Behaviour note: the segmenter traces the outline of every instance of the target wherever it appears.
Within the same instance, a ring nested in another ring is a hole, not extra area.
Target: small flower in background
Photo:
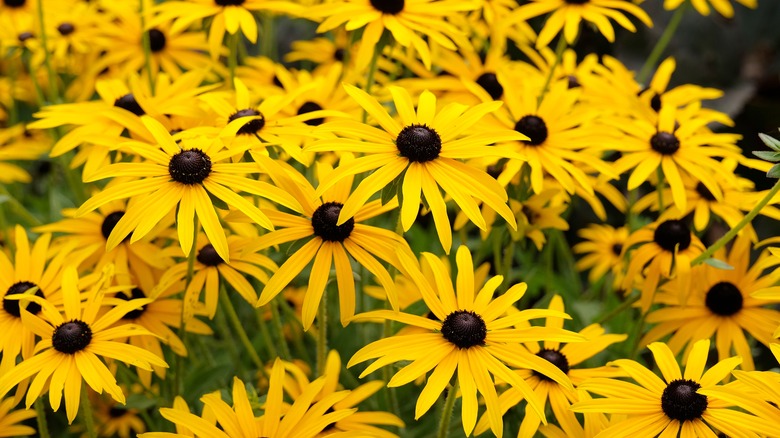
[[[30,436],[36,434],[36,429],[27,425],[21,423],[37,416],[34,410],[27,409],[13,410],[14,406],[17,404],[13,398],[7,398],[0,401],[0,436],[5,436],[9,437],[16,436]]]
[[[525,294],[526,286],[523,282],[513,286],[504,294],[493,300],[493,294],[504,278],[500,276],[492,277],[479,290],[474,282],[474,269],[471,255],[467,247],[460,246],[456,256],[458,270],[454,287],[445,267],[433,254],[423,253],[433,271],[434,283],[425,278],[417,266],[417,260],[399,252],[404,273],[413,280],[432,314],[432,318],[387,310],[371,311],[357,315],[354,320],[388,319],[425,329],[404,335],[400,334],[376,341],[360,349],[349,361],[348,368],[370,359],[377,359],[361,373],[361,378],[385,365],[400,361],[412,361],[393,376],[387,384],[391,387],[401,386],[433,370],[417,401],[415,412],[416,420],[425,414],[448,386],[456,371],[462,398],[463,431],[470,436],[476,424],[478,412],[477,391],[484,397],[490,430],[500,438],[503,431],[502,412],[492,375],[515,388],[546,425],[543,404],[524,380],[510,370],[509,365],[526,367],[540,373],[567,388],[572,389],[569,379],[560,369],[521,348],[517,343],[538,340],[565,342],[583,341],[583,336],[558,328],[536,327],[518,329],[511,326],[530,319],[551,316],[569,318],[564,312],[553,310],[529,309],[509,314],[505,313]]]
[[[588,279],[593,285],[606,275],[610,275],[613,289],[619,289],[623,281],[623,274],[627,266],[623,256],[623,252],[629,233],[627,227],[613,227],[609,225],[591,224],[579,230],[578,235],[584,240],[573,247],[574,253],[583,255],[576,263],[577,270],[589,270]]]
[[[724,17],[729,18],[733,18],[735,12],[730,0],[690,0],[691,3],[696,11],[702,15],[707,16],[710,14],[710,5],[717,12]],[[664,8],[668,10],[673,10],[682,7],[688,0],[664,0]],[[758,5],[758,0],[735,0],[740,4],[749,8],[755,9]]]
[[[626,419],[612,424],[603,432],[604,436],[620,435],[625,436],[652,436],[663,435],[688,437],[703,436],[716,436],[718,431],[731,436],[749,436],[749,431],[759,432],[769,430],[770,423],[750,412],[750,405],[739,406],[749,412],[741,412],[731,408],[728,400],[701,394],[712,389],[734,393],[734,389],[719,384],[743,360],[739,357],[733,357],[720,361],[705,371],[711,341],[707,339],[696,342],[691,351],[684,374],[680,370],[674,355],[665,343],[653,343],[648,346],[662,374],[663,380],[636,361],[621,358],[611,363],[626,372],[637,384],[616,379],[596,378],[584,382],[580,387],[605,397],[576,403],[571,408],[576,412],[599,412],[626,415]]]
[[[750,256],[751,244],[747,234],[737,237],[729,251],[721,250],[713,256],[729,265],[730,269],[719,268],[704,264],[693,268],[690,281],[673,280],[665,284],[655,296],[654,301],[664,306],[647,314],[646,321],[656,325],[645,334],[640,341],[641,346],[670,336],[667,343],[673,354],[677,354],[684,349],[683,362],[689,357],[695,341],[714,338],[720,361],[734,354],[743,357],[742,369],[750,371],[755,369],[749,338],[755,339],[768,347],[772,342],[772,332],[780,323],[780,313],[769,305],[780,301],[780,297],[770,289],[780,278],[780,270],[774,269],[780,261],[763,251],[753,263]],[[687,301],[679,302],[682,287],[688,287]]]

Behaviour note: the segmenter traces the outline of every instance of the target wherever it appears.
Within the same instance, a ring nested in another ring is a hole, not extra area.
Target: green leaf
[[[780,153],[776,152],[768,151],[753,151],[752,154],[763,160],[772,162],[776,162],[780,161]]]
[[[766,146],[778,152],[780,152],[780,140],[774,138],[768,135],[761,133],[758,134],[759,137]]]
[[[780,178],[780,164],[777,164],[772,167],[767,173],[767,177],[770,178],[776,178],[774,179]]]
[[[724,261],[717,259],[713,258],[709,258],[703,261],[705,263],[715,268],[725,270],[732,270],[735,268]]]
[[[398,194],[400,203],[400,199],[402,187],[402,182],[405,174],[405,170],[395,178],[387,185],[382,189],[381,194],[381,204],[385,205],[393,199]]]

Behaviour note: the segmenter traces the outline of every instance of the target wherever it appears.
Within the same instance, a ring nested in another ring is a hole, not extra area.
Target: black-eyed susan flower
[[[327,429],[330,434],[358,434],[378,438],[396,438],[398,435],[376,426],[385,426],[404,427],[404,423],[395,415],[388,412],[378,411],[362,411],[357,406],[384,387],[384,382],[375,380],[361,385],[348,391],[348,396],[333,404],[332,411],[357,408],[354,413],[336,422]],[[340,379],[342,368],[341,358],[336,350],[329,351],[322,376],[325,380],[324,386],[314,400],[322,400],[344,390],[340,384]],[[303,370],[293,364],[286,364],[286,370],[293,376],[285,386],[285,391],[294,400],[304,393],[310,383]]]
[[[613,227],[609,225],[591,224],[579,230],[577,234],[585,240],[576,244],[573,248],[574,253],[581,255],[575,266],[581,271],[589,270],[588,278],[591,283],[595,283],[605,275],[610,273],[613,287],[620,287],[623,281],[623,273],[626,267],[623,257],[623,249],[629,234],[627,227]]]
[[[534,0],[520,6],[507,18],[506,23],[522,22],[537,16],[552,13],[548,18],[536,41],[536,47],[542,47],[547,46],[559,32],[563,31],[563,36],[568,44],[572,45],[578,37],[580,29],[580,23],[584,21],[592,23],[608,41],[615,42],[615,33],[610,18],[617,22],[620,26],[632,32],[636,32],[636,27],[626,15],[632,16],[643,22],[647,27],[652,27],[652,22],[647,13],[631,1],[625,0]]]
[[[637,362],[627,359],[620,359],[610,363],[624,370],[637,384],[616,379],[594,378],[582,383],[580,387],[605,397],[576,403],[571,408],[576,412],[597,412],[626,415],[625,420],[616,422],[603,432],[604,436],[679,436],[689,438],[702,436],[715,437],[718,431],[734,437],[753,436],[752,430],[762,430],[766,424],[764,420],[751,414],[728,408],[733,404],[716,397],[704,395],[700,392],[716,388],[723,391],[728,387],[718,385],[741,361],[741,357],[732,357],[719,362],[705,371],[710,344],[710,340],[700,340],[694,346],[683,374],[674,356],[666,344],[657,342],[648,346],[662,374],[663,380]]]
[[[503,434],[502,413],[496,388],[492,376],[505,382],[518,391],[545,424],[543,403],[524,380],[510,370],[509,366],[522,367],[541,373],[571,390],[571,383],[564,373],[554,365],[520,347],[519,342],[545,341],[570,342],[584,340],[581,336],[559,328],[537,327],[519,329],[512,326],[530,319],[551,316],[569,318],[563,312],[545,309],[528,309],[506,315],[507,311],[522,297],[526,289],[525,283],[516,284],[500,297],[493,299],[493,294],[504,278],[500,276],[491,277],[479,290],[474,282],[474,267],[468,247],[460,246],[456,256],[458,270],[454,285],[442,262],[431,253],[423,253],[433,269],[434,283],[425,278],[417,266],[417,260],[399,252],[404,273],[414,281],[431,313],[430,317],[384,310],[372,311],[358,315],[356,319],[385,319],[398,321],[421,329],[405,335],[401,333],[374,342],[360,349],[349,361],[348,367],[372,359],[377,359],[362,372],[362,377],[386,365],[401,361],[412,361],[395,374],[387,385],[392,387],[404,385],[433,370],[416,403],[415,415],[417,419],[427,412],[450,382],[457,371],[457,380],[462,396],[463,431],[469,436],[476,425],[479,406],[477,396],[478,391],[485,399],[489,427],[499,437]]]
[[[635,118],[622,120],[618,118],[606,120],[627,134],[612,146],[623,154],[614,164],[615,170],[620,173],[631,171],[628,181],[628,190],[634,190],[660,169],[671,190],[673,203],[680,210],[685,210],[687,203],[683,181],[681,174],[685,173],[704,185],[716,199],[722,199],[720,188],[715,179],[714,174],[724,174],[719,159],[728,158],[740,160],[741,156],[740,148],[735,145],[740,135],[725,133],[714,133],[705,126],[709,123],[719,120],[711,117],[711,113],[700,113],[698,104],[692,104],[687,107],[679,109],[673,106],[663,106],[659,112],[656,123],[646,119]]]
[[[710,12],[710,6],[716,11],[724,17],[731,18],[734,16],[734,9],[731,3],[731,0],[691,0],[691,3],[696,11],[702,15],[708,16]],[[664,8],[668,10],[673,10],[682,6],[685,0],[664,0]],[[758,4],[757,0],[735,0],[744,6],[754,9],[756,8]]]
[[[780,425],[780,380],[778,380],[778,373],[774,371],[747,371],[735,370],[731,373],[737,380],[730,383],[723,388],[718,387],[700,390],[702,394],[719,398],[729,402],[761,418],[763,428],[755,430],[762,436],[772,436]]]
[[[209,52],[215,60],[218,56],[226,33],[233,35],[240,31],[251,43],[256,43],[258,36],[258,27],[253,12],[274,12],[295,15],[302,10],[301,6],[293,2],[281,0],[186,0],[182,1],[169,1],[158,4],[153,11],[155,15],[149,22],[149,26],[155,26],[161,23],[173,20],[172,31],[177,32],[188,28],[194,23],[206,18],[212,18],[211,23],[208,27],[208,36]]]
[[[599,113],[594,107],[579,104],[582,88],[569,88],[567,79],[552,83],[540,103],[538,98],[542,92],[544,77],[539,73],[524,74],[518,72],[499,74],[500,82],[520,85],[505,88],[503,99],[506,105],[486,119],[491,128],[512,129],[528,137],[524,140],[515,141],[507,145],[526,159],[510,158],[498,178],[499,182],[506,185],[519,175],[524,166],[530,166],[530,183],[534,193],[541,193],[545,188],[545,175],[549,175],[569,193],[574,193],[578,186],[593,194],[592,183],[585,171],[590,169],[606,177],[617,177],[617,173],[601,159],[604,149],[598,146],[607,144],[615,138],[614,130],[604,126],[599,119]]]
[[[446,21],[446,17],[464,11],[477,9],[479,3],[467,0],[417,0],[407,2],[403,0],[342,0],[335,2],[329,2],[313,8],[307,13],[308,17],[323,19],[317,30],[321,34],[344,24],[347,30],[353,31],[364,27],[361,45],[356,56],[356,68],[361,71],[369,64],[372,54],[385,30],[389,31],[396,42],[405,47],[411,47],[416,51],[427,68],[431,69],[431,50],[428,42],[424,41],[423,36],[449,50],[455,50],[457,45],[468,45],[466,36],[456,27]]]
[[[137,241],[154,228],[160,220],[177,207],[177,227],[180,246],[186,256],[192,251],[195,221],[196,216],[210,242],[223,260],[229,262],[229,251],[226,236],[209,195],[214,195],[229,205],[240,210],[265,229],[273,229],[273,225],[257,207],[234,191],[238,190],[267,198],[291,208],[298,208],[298,202],[292,196],[268,183],[248,178],[245,174],[262,172],[262,168],[242,163],[221,162],[235,155],[235,151],[223,150],[220,140],[201,137],[183,138],[177,143],[168,131],[156,120],[145,116],[143,123],[153,135],[156,145],[139,142],[129,142],[124,145],[145,160],[138,162],[116,163],[105,167],[91,177],[96,180],[111,177],[129,176],[139,178],[112,186],[95,195],[84,203],[77,212],[77,217],[115,200],[133,197],[140,199],[135,203],[129,203],[125,213],[115,226],[107,241],[107,250],[115,248],[132,231],[131,242]]]
[[[185,291],[183,300],[184,310],[180,315],[187,325],[192,319],[196,308],[201,305],[200,300],[201,295],[205,292],[204,305],[206,315],[212,319],[216,313],[219,294],[220,281],[224,281],[243,298],[249,303],[253,305],[257,302],[258,297],[254,287],[248,280],[252,278],[263,284],[267,283],[271,273],[275,272],[278,267],[271,259],[262,254],[242,250],[248,243],[248,239],[233,235],[227,237],[228,249],[231,256],[229,265],[219,255],[212,244],[205,239],[199,239],[197,243],[197,254],[193,263],[193,275]],[[168,269],[160,280],[159,285],[165,287],[175,282],[184,281],[188,274],[190,263],[186,260]]]
[[[373,194],[380,191],[397,178],[401,178],[400,190],[403,194],[401,205],[401,226],[407,232],[416,219],[423,194],[432,213],[439,239],[445,251],[449,252],[452,242],[451,228],[440,186],[481,230],[488,226],[478,207],[478,199],[497,212],[514,228],[515,219],[507,204],[507,194],[498,182],[483,171],[458,160],[489,156],[520,156],[500,147],[487,145],[495,142],[521,140],[527,137],[515,131],[501,129],[475,134],[468,132],[487,115],[501,106],[500,102],[487,102],[472,107],[451,103],[437,111],[436,96],[426,91],[420,96],[416,110],[407,90],[396,87],[389,87],[396,108],[401,119],[401,123],[392,118],[376,99],[356,87],[345,84],[346,91],[380,124],[381,129],[352,120],[339,121],[321,125],[321,129],[359,138],[344,138],[320,140],[304,149],[317,152],[334,151],[360,152],[365,155],[337,168],[328,180],[320,183],[316,194],[320,194],[344,178],[371,170],[376,170],[361,182],[344,203],[337,225],[342,225],[358,211]]]
[[[772,341],[772,333],[780,323],[780,312],[769,307],[773,302],[780,301],[780,296],[773,299],[760,299],[752,295],[775,284],[780,276],[780,269],[762,276],[762,273],[780,262],[764,251],[752,264],[750,255],[751,243],[746,234],[737,237],[729,251],[721,250],[713,256],[731,265],[733,269],[719,269],[705,264],[694,268],[691,273],[692,281],[685,283],[675,280],[664,285],[655,297],[655,302],[664,306],[648,314],[646,322],[657,324],[640,341],[641,346],[671,335],[666,343],[675,355],[685,347],[685,359],[696,340],[714,338],[720,361],[734,354],[743,357],[742,369],[750,370],[755,368],[751,350],[746,333],[768,347]],[[686,302],[679,302],[680,293],[677,289],[686,285],[691,289]]]
[[[0,436],[6,437],[23,436],[28,436],[36,434],[35,428],[29,426],[21,423],[37,416],[34,410],[27,409],[13,410],[16,404],[17,404],[13,398],[7,398],[0,401]]]
[[[355,312],[355,280],[350,259],[354,259],[376,277],[385,290],[394,309],[398,307],[393,281],[387,270],[377,258],[397,268],[401,268],[396,255],[397,248],[411,255],[411,250],[405,240],[394,232],[360,223],[397,207],[397,203],[393,202],[384,205],[378,200],[363,205],[345,223],[336,223],[349,195],[353,177],[343,178],[318,197],[309,182],[300,175],[289,173],[292,177],[278,180],[278,186],[301,200],[302,208],[295,214],[265,209],[265,213],[280,229],[263,235],[245,249],[259,249],[299,240],[305,243],[292,254],[287,259],[267,282],[260,295],[257,306],[266,305],[289,284],[313,260],[312,268],[302,310],[303,327],[308,330],[314,319],[330,275],[331,266],[335,267],[339,296],[339,305],[342,324],[346,325]],[[334,171],[325,164],[318,166],[319,181],[332,181]]]
[[[523,344],[531,353],[552,363],[570,378],[575,389],[569,388],[554,381],[545,375],[533,370],[516,370],[515,373],[525,380],[545,406],[549,406],[563,431],[570,437],[585,436],[585,429],[570,409],[571,404],[579,400],[578,386],[587,379],[597,377],[614,377],[620,375],[619,369],[610,367],[584,368],[573,368],[586,360],[600,353],[613,344],[625,340],[627,336],[620,334],[607,334],[599,324],[592,324],[578,332],[587,340],[580,342],[570,343],[562,346],[560,342],[553,341],[535,342],[527,342]],[[526,406],[517,438],[534,436],[541,423],[540,417]],[[523,400],[523,396],[516,388],[509,388],[499,396],[499,403],[504,413]],[[548,316],[544,327],[559,329],[563,328],[564,318]],[[564,309],[563,301],[559,295],[555,295],[547,308],[563,313]],[[477,424],[475,432],[478,436],[488,429],[487,416],[483,415]],[[519,328],[531,327],[527,322],[518,325]]]
[[[650,224],[631,234],[625,242],[623,249],[625,255],[634,245],[641,245],[629,255],[629,262],[622,286],[624,290],[630,291],[635,285],[638,279],[643,278],[641,282],[641,295],[640,304],[643,312],[647,311],[652,303],[658,285],[662,277],[667,278],[679,277],[678,299],[680,303],[686,302],[690,289],[691,277],[690,273],[692,260],[704,251],[704,246],[701,242],[691,231],[684,221],[677,219],[671,219]]]
[[[133,408],[126,408],[121,405],[109,397],[92,393],[90,393],[90,402],[92,403],[96,424],[96,430],[100,436],[108,437],[117,436],[120,438],[130,438],[146,431],[146,425],[140,414],[140,410]]]
[[[270,385],[262,408],[263,416],[255,417],[244,382],[234,377],[232,391],[233,407],[222,400],[219,392],[204,395],[201,399],[205,406],[203,417],[190,413],[185,402],[178,397],[173,408],[161,408],[160,412],[162,416],[176,425],[177,433],[151,432],[139,435],[140,438],[163,438],[200,436],[214,438],[258,437],[279,438],[313,438],[335,423],[353,414],[357,409],[335,409],[333,405],[347,398],[349,391],[336,392],[318,401],[314,401],[325,385],[325,378],[321,377],[309,384],[290,405],[284,401],[285,364],[277,357],[270,375]]]
[[[115,359],[139,367],[150,370],[152,365],[167,367],[165,361],[152,353],[135,346],[117,342],[118,338],[152,334],[137,325],[127,324],[116,327],[110,327],[123,316],[138,307],[148,303],[146,299],[132,300],[115,307],[98,317],[99,312],[110,275],[106,271],[88,292],[86,302],[81,304],[78,286],[78,275],[74,267],[65,269],[62,280],[62,293],[65,312],[61,313],[49,302],[42,298],[28,294],[14,294],[21,303],[26,302],[27,307],[37,305],[41,316],[35,315],[25,309],[21,310],[23,325],[41,338],[36,347],[34,355],[26,359],[0,377],[0,396],[4,396],[15,386],[27,378],[32,378],[26,397],[27,408],[48,389],[51,407],[54,411],[58,410],[64,397],[67,417],[70,424],[75,419],[79,405],[83,382],[98,393],[107,392],[118,402],[125,403],[125,397],[112,374],[99,357]]]
[[[30,182],[32,177],[23,169],[12,162],[16,161],[25,161],[34,160],[40,157],[48,148],[48,141],[41,132],[28,131],[23,124],[19,124],[0,130],[0,183],[7,184],[15,182]]]
[[[0,298],[2,298],[2,308],[0,312],[0,350],[2,357],[0,369],[8,370],[8,366],[14,365],[19,354],[24,358],[32,357],[35,344],[35,332],[22,322],[19,301],[7,298],[8,296],[25,293],[35,288],[34,294],[47,300],[55,305],[62,304],[62,295],[60,291],[63,266],[69,256],[69,248],[61,248],[57,254],[50,250],[51,234],[45,234],[39,237],[31,247],[26,231],[17,224],[12,235],[15,251],[10,258],[5,251],[0,250]],[[32,303],[27,308],[28,313],[37,314],[42,311],[39,305]]]

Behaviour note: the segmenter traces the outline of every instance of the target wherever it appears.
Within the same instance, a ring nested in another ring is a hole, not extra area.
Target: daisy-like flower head
[[[642,244],[630,254],[630,261],[622,285],[623,289],[630,291],[640,277],[644,273],[641,289],[641,297],[640,302],[643,313],[647,311],[652,303],[655,292],[662,276],[666,278],[672,278],[678,275],[680,284],[678,298],[680,303],[685,303],[690,290],[691,277],[690,273],[692,260],[704,251],[705,247],[702,243],[691,231],[684,221],[677,219],[672,219],[653,223],[631,234],[624,244],[623,255],[635,245]]]
[[[36,416],[35,411],[29,409],[13,410],[17,402],[12,398],[8,398],[0,401],[0,436],[28,436],[36,434],[36,430],[32,427],[20,423]]]
[[[377,169],[363,180],[345,202],[341,210],[337,225],[343,224],[359,210],[373,194],[383,189],[397,178],[401,178],[399,185],[403,198],[401,209],[401,223],[404,231],[409,230],[417,216],[423,194],[432,213],[439,238],[444,250],[449,253],[452,242],[451,228],[444,199],[440,191],[439,186],[451,197],[471,221],[484,230],[488,226],[479,209],[478,199],[497,212],[515,229],[515,218],[506,203],[508,198],[504,189],[489,174],[458,160],[489,156],[500,157],[521,157],[503,148],[489,145],[496,142],[526,139],[524,135],[510,130],[500,129],[471,135],[465,134],[486,115],[501,106],[501,102],[487,102],[470,108],[456,103],[450,103],[437,112],[435,95],[427,91],[422,93],[416,110],[407,91],[398,87],[389,88],[402,122],[398,124],[374,98],[358,88],[345,84],[346,91],[380,124],[381,129],[351,120],[340,121],[323,124],[320,129],[336,132],[359,139],[345,138],[320,140],[304,149],[317,152],[336,151],[362,152],[366,155],[336,169],[327,181],[322,181],[316,192],[321,194],[342,179],[359,173]]]
[[[720,361],[705,372],[710,340],[702,340],[695,343],[683,374],[669,347],[663,343],[653,343],[648,346],[662,375],[663,380],[634,360],[620,359],[610,363],[624,370],[637,384],[615,379],[595,378],[582,383],[580,387],[605,397],[576,403],[571,408],[576,412],[597,412],[627,415],[627,419],[612,425],[603,432],[603,436],[657,436],[714,437],[721,432],[733,437],[755,436],[752,431],[766,430],[767,421],[750,414],[730,409],[731,403],[717,397],[702,394],[712,389],[734,393],[734,389],[717,385],[743,360],[739,357],[733,357]]]
[[[39,396],[48,390],[52,410],[57,411],[61,404],[64,392],[65,404],[68,421],[72,423],[78,411],[83,380],[96,392],[101,393],[105,390],[118,402],[125,403],[125,397],[114,377],[104,363],[100,361],[99,356],[118,360],[150,371],[152,366],[168,367],[161,358],[141,348],[115,341],[129,336],[152,335],[148,331],[134,324],[126,324],[116,327],[110,327],[129,312],[149,302],[145,299],[131,300],[115,307],[98,318],[98,313],[103,303],[105,286],[110,280],[110,269],[106,269],[101,277],[88,292],[87,301],[82,305],[78,288],[78,274],[73,266],[65,270],[62,280],[64,315],[45,299],[29,294],[15,295],[16,299],[25,301],[28,308],[36,304],[40,309],[40,316],[33,314],[25,309],[21,310],[23,324],[41,338],[36,347],[34,356],[26,359],[0,377],[0,397],[4,396],[15,386],[24,380],[34,376],[27,392],[26,402],[28,409]]]
[[[404,271],[416,284],[431,313],[430,317],[384,310],[373,311],[358,315],[357,319],[386,319],[398,321],[420,329],[405,335],[401,333],[374,342],[360,349],[349,361],[348,367],[372,359],[377,359],[362,372],[362,377],[386,365],[400,361],[412,361],[392,377],[388,385],[392,387],[406,384],[433,370],[416,403],[415,419],[426,413],[449,383],[456,371],[462,397],[463,429],[468,436],[474,430],[479,408],[477,392],[481,393],[485,400],[488,422],[493,433],[501,438],[503,430],[501,407],[493,378],[506,382],[518,391],[542,421],[546,424],[542,402],[523,378],[511,371],[508,365],[536,371],[571,390],[571,383],[563,371],[548,361],[529,352],[517,343],[538,341],[571,342],[584,340],[582,336],[559,328],[543,327],[516,328],[512,326],[534,318],[547,317],[570,318],[561,311],[545,309],[528,309],[504,315],[525,294],[526,284],[513,285],[504,295],[492,300],[494,292],[503,280],[501,276],[492,277],[478,290],[474,282],[474,267],[468,247],[462,246],[458,249],[456,259],[458,270],[454,287],[443,263],[433,254],[423,253],[434,273],[434,282],[427,280],[420,271],[414,258],[398,252]]]
[[[413,254],[406,241],[395,232],[361,223],[398,206],[395,201],[382,205],[380,200],[370,202],[360,207],[356,213],[345,222],[338,224],[339,214],[343,211],[352,183],[352,176],[342,179],[318,197],[313,187],[302,175],[289,172],[290,177],[277,180],[278,185],[301,201],[303,208],[294,214],[267,209],[265,213],[280,229],[263,235],[254,243],[247,246],[244,251],[251,251],[297,240],[308,239],[305,244],[290,255],[264,287],[257,302],[258,307],[267,304],[278,294],[314,259],[303,306],[302,319],[304,329],[308,330],[314,319],[330,275],[331,264],[335,265],[341,321],[345,326],[355,312],[355,280],[351,266],[350,258],[354,259],[376,277],[385,290],[391,305],[397,310],[398,304],[393,281],[386,269],[377,259],[378,258],[397,268],[401,268],[396,255],[397,247],[408,254]],[[318,168],[319,181],[332,181],[334,171],[328,165],[320,164]],[[258,156],[260,162],[268,162],[270,158]],[[348,158],[342,158],[342,164],[348,162]]]
[[[309,17],[325,19],[316,30],[321,34],[344,24],[346,29],[352,31],[364,27],[361,45],[356,56],[356,68],[361,71],[369,64],[372,54],[385,30],[389,31],[396,42],[405,47],[412,47],[419,55],[426,67],[431,70],[431,52],[429,44],[419,34],[449,50],[456,50],[456,45],[469,45],[463,33],[445,20],[446,17],[462,11],[474,10],[480,6],[478,2],[466,0],[341,0],[336,2],[329,2],[313,8],[308,13]]]
[[[96,422],[96,428],[100,436],[117,436],[120,438],[130,438],[146,431],[146,425],[139,414],[139,410],[134,408],[126,409],[115,401],[104,395],[99,395],[90,393],[90,400],[92,404]]]
[[[262,437],[275,438],[314,438],[337,422],[356,413],[357,408],[335,408],[336,404],[346,399],[349,395],[349,391],[340,391],[332,393],[318,401],[317,397],[325,385],[325,377],[321,377],[307,385],[290,406],[284,400],[285,364],[277,357],[270,375],[270,384],[261,417],[255,417],[244,383],[235,376],[233,380],[232,407],[223,401],[218,392],[205,395],[201,399],[205,406],[203,417],[191,413],[183,399],[177,397],[173,408],[161,408],[160,412],[163,417],[176,424],[177,433],[151,432],[139,435],[139,438],[163,438],[199,436],[213,438]],[[211,421],[205,419],[207,409],[215,419]]]
[[[579,34],[580,25],[581,21],[586,21],[594,24],[600,33],[610,42],[614,42],[615,38],[614,28],[608,19],[613,19],[622,27],[632,32],[636,32],[636,27],[625,14],[629,14],[643,22],[647,27],[652,27],[652,22],[647,13],[630,0],[534,0],[520,6],[507,18],[506,25],[526,21],[531,18],[552,12],[545,24],[536,41],[536,47],[548,46],[558,32],[563,31],[567,44],[572,45]]]
[[[730,158],[740,161],[742,155],[735,143],[742,137],[736,134],[714,133],[705,127],[709,123],[722,120],[710,112],[701,113],[699,104],[692,104],[684,108],[679,109],[671,105],[661,107],[656,124],[647,119],[622,119],[618,118],[606,120],[627,134],[616,142],[612,142],[614,148],[623,154],[614,164],[615,171],[622,173],[632,170],[628,180],[628,190],[634,190],[660,168],[672,192],[672,199],[678,210],[685,211],[687,203],[684,186],[681,174],[685,173],[704,185],[716,199],[722,199],[722,192],[713,174],[724,174],[723,166],[716,158]]]
[[[19,124],[5,129],[0,129],[0,183],[7,184],[15,182],[31,182],[31,176],[23,169],[12,163],[10,161],[25,160],[25,161],[38,159],[49,148],[48,139],[41,133],[30,131],[22,124]]]
[[[168,131],[156,120],[145,117],[142,123],[149,129],[157,143],[153,146],[143,142],[129,142],[124,145],[144,159],[144,161],[112,164],[95,173],[93,180],[121,176],[132,176],[141,178],[111,186],[83,203],[76,215],[82,215],[112,201],[130,197],[139,197],[138,203],[130,203],[125,213],[115,226],[107,241],[107,249],[112,250],[132,231],[131,242],[137,241],[154,228],[159,221],[178,206],[177,223],[179,241],[184,254],[188,255],[193,246],[194,218],[198,218],[210,242],[223,260],[229,263],[229,253],[227,240],[219,218],[209,197],[210,193],[229,205],[240,210],[254,221],[267,229],[273,229],[273,225],[259,209],[232,190],[238,190],[267,198],[291,208],[299,208],[298,201],[288,194],[268,183],[248,178],[245,174],[262,172],[259,166],[242,163],[223,162],[236,152],[223,150],[220,140],[201,137],[181,138],[178,144]]]
[[[556,366],[571,379],[574,389],[569,388],[554,381],[538,371],[528,370],[518,370],[514,372],[526,381],[545,405],[549,405],[556,418],[568,437],[583,437],[586,431],[570,409],[571,403],[579,400],[577,386],[587,379],[595,377],[612,377],[620,374],[618,369],[609,367],[587,368],[574,368],[579,364],[601,352],[614,343],[623,341],[628,336],[619,334],[607,334],[599,324],[592,324],[578,332],[588,340],[581,342],[571,343],[561,346],[560,342],[553,341],[535,342],[527,342],[523,345],[532,353]],[[533,437],[541,423],[540,417],[526,406],[517,437]],[[500,395],[499,402],[503,413],[522,401],[523,396],[516,388],[509,388]],[[548,316],[544,327],[559,329],[563,328],[564,318]],[[555,294],[548,308],[560,312],[564,311],[563,299]],[[474,431],[478,435],[487,430],[488,426],[487,416],[482,416]],[[517,325],[521,328],[531,327],[527,322]]]
[[[625,269],[625,263],[622,256],[624,247],[629,234],[627,227],[620,227],[616,228],[608,225],[591,224],[584,228],[579,230],[577,234],[585,240],[573,246],[574,253],[582,255],[576,264],[577,269],[582,271],[589,269],[589,281],[594,284],[606,274],[611,273],[613,288],[619,288],[623,281],[623,273]]]
[[[700,339],[715,338],[719,360],[725,359],[734,353],[743,357],[742,369],[754,370],[753,356],[745,332],[768,347],[772,342],[772,333],[780,323],[780,312],[767,306],[780,300],[770,289],[780,277],[780,269],[762,276],[766,270],[777,265],[780,261],[764,252],[752,264],[750,255],[751,241],[744,233],[737,237],[728,253],[723,249],[713,256],[731,265],[734,269],[719,269],[705,264],[694,268],[692,272],[691,291],[686,302],[679,302],[679,288],[685,286],[677,279],[664,285],[655,298],[655,302],[663,304],[663,308],[654,311],[647,315],[646,322],[657,324],[641,339],[640,344],[644,345],[671,335],[667,343],[673,353],[677,354],[685,347],[684,359],[688,357],[694,342]]]
[[[710,5],[720,14],[724,17],[731,18],[734,16],[734,9],[731,3],[731,0],[691,0],[692,5],[697,12],[704,16],[708,16],[710,13]],[[685,0],[664,0],[664,8],[668,10],[676,9],[683,6]],[[758,0],[735,0],[739,3],[747,7],[754,9],[758,6]]]

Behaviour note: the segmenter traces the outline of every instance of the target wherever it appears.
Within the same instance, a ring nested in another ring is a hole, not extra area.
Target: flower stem
[[[37,16],[41,41],[44,53],[44,62],[47,72],[50,97],[49,95],[50,102],[59,103],[60,101],[59,92],[57,84],[57,78],[52,65],[50,53],[48,47],[48,40],[46,30],[44,15],[43,0],[37,0]],[[30,72],[34,77],[34,71]],[[35,81],[38,79],[32,79]]]
[[[254,364],[260,369],[263,369],[263,362],[260,358],[254,346],[248,336],[234,307],[225,287],[224,282],[220,282],[220,307],[224,309],[227,317],[231,324]]]
[[[269,13],[265,13],[262,18],[262,35],[263,39],[261,42],[261,55],[274,60],[278,58],[276,51],[274,33],[274,19],[273,15]]]
[[[327,343],[328,321],[328,296],[329,288],[327,285],[321,299],[318,311],[317,321],[318,325],[317,352],[317,357],[316,366],[317,376],[323,375],[327,359],[327,353],[328,347]]]
[[[775,184],[759,202],[730,230],[702,253],[691,261],[692,266],[699,264],[710,258],[715,252],[724,246],[729,242],[746,226],[756,217],[759,213],[780,191],[780,179]]]
[[[683,4],[679,6],[670,20],[661,36],[652,50],[641,69],[637,78],[637,82],[644,85],[649,78],[651,69],[655,67],[664,51],[670,42],[680,24],[683,17],[690,3],[686,0]]]
[[[230,84],[233,89],[235,86],[235,71],[237,66],[238,60],[238,49],[239,33],[233,34],[228,34],[228,46],[229,50],[228,59],[228,64],[230,79]]]
[[[144,54],[145,68],[146,72],[147,72],[150,89],[153,95],[155,92],[155,86],[152,69],[151,60],[151,44],[149,31],[146,28],[144,5],[145,1],[139,1],[139,12],[142,35],[142,45]]]
[[[81,412],[82,420],[84,423],[87,435],[90,438],[97,438],[97,433],[95,428],[94,419],[91,403],[88,394],[88,389],[86,383],[82,380],[81,397]]]
[[[451,388],[450,387],[442,410],[438,429],[437,438],[447,438],[449,434],[450,424],[454,406],[457,397],[458,385],[458,380],[456,378]]]
[[[656,169],[657,175],[658,183],[656,187],[656,190],[658,194],[658,207],[659,215],[663,214],[665,207],[663,191],[665,187],[665,180],[663,171],[660,166]]]
[[[284,336],[283,324],[282,324],[278,306],[282,305],[279,295],[270,303],[270,308],[273,326],[277,332],[279,337],[280,357],[285,360],[290,361],[292,358],[289,348]]]
[[[50,436],[43,399],[38,398],[34,403],[36,413],[38,430],[38,436],[41,438],[50,438]]]
[[[555,70],[560,63],[562,59],[563,54],[568,44],[562,34],[559,38],[556,48],[554,64],[551,66],[540,94],[537,99],[537,111],[545,95],[549,89],[549,86],[552,80]]]
[[[32,226],[39,226],[43,223],[34,216],[12,195],[8,191],[5,185],[0,185],[0,206],[5,203],[9,204],[9,209],[25,222]]]
[[[637,294],[628,298],[622,303],[611,311],[603,316],[599,318],[594,322],[597,324],[603,324],[607,322],[624,311],[629,308],[641,298],[641,294]]]

